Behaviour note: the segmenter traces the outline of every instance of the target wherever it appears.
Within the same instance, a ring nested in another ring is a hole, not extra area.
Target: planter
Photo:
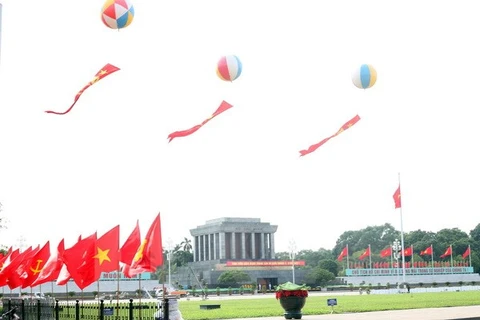
[[[281,305],[285,311],[284,314],[285,319],[301,319],[302,315],[301,311],[304,306],[306,301],[306,297],[293,296],[290,296],[286,297],[280,297],[279,300]]]

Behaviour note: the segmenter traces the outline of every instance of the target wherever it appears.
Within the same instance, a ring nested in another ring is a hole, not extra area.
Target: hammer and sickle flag
[[[206,119],[200,124],[196,125],[193,127],[189,129],[174,132],[168,135],[169,142],[170,142],[175,138],[180,137],[184,137],[192,134],[198,130],[206,124],[215,117],[219,115],[225,111],[233,107],[233,106],[225,101],[222,101],[222,103],[212,115]]]
[[[100,80],[109,75],[121,69],[119,69],[119,68],[110,64],[106,64],[101,70],[97,72],[97,73],[92,80],[81,89],[76,95],[73,103],[66,111],[62,112],[53,111],[49,110],[45,111],[47,113],[62,115],[69,113],[75,105],[85,90]]]
[[[139,247],[128,270],[128,278],[144,272],[155,272],[157,267],[163,265],[163,257],[162,240],[161,231],[160,212],[151,225],[145,237]]]

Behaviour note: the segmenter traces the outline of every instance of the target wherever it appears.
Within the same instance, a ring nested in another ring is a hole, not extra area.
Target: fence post
[[[75,306],[75,319],[78,320],[80,319],[80,308],[79,301],[77,298]]]
[[[41,310],[42,312],[41,307],[42,307],[39,298],[37,301],[37,320],[41,320]],[[21,301],[24,302],[24,300]],[[22,319],[24,319],[23,317]],[[32,301],[33,303],[33,300]]]
[[[25,301],[26,300],[22,299],[20,308],[22,309],[20,311],[21,315],[21,319],[25,319],[25,313],[26,315],[25,308]],[[9,300],[9,310],[11,309],[11,305]]]
[[[133,320],[134,319],[133,314],[133,299],[130,299],[129,302],[129,320]]]
[[[169,320],[169,299],[167,298],[165,298],[164,309],[164,320]]]
[[[100,313],[99,318],[100,320],[104,320],[104,301],[102,298],[100,301]]]
[[[58,302],[60,301],[56,300],[55,301],[55,320],[59,320],[59,307]]]

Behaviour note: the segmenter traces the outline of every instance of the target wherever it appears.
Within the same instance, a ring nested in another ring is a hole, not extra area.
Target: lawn
[[[334,307],[334,313],[344,313],[407,309],[428,308],[462,306],[480,305],[480,291],[465,291],[460,292],[419,293],[409,294],[364,295],[336,296],[309,296],[302,311],[303,315],[311,315],[328,314],[332,312],[332,307],[327,306],[327,298],[336,298],[338,305]],[[282,316],[284,311],[278,302],[272,294],[272,298],[266,298],[211,300],[200,301],[196,300],[188,300],[182,299],[178,305],[184,319],[194,320],[248,318],[263,317]],[[206,310],[200,309],[200,304],[220,304],[222,308],[218,309]]]

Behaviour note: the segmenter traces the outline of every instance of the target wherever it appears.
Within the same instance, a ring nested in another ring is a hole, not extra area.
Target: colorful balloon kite
[[[107,0],[104,5],[102,9],[101,18],[103,23],[108,27],[112,29],[119,29],[124,28],[129,26],[133,20],[134,16],[134,8],[131,3],[127,0]]]
[[[355,70],[352,77],[353,84],[357,87],[361,89],[366,89],[372,87],[375,83],[377,79],[377,73],[376,71],[371,65],[367,64],[362,64],[359,69]]]
[[[97,82],[107,76],[121,69],[119,69],[119,68],[110,64],[106,64],[100,71],[98,71],[94,78],[77,93],[74,99],[73,103],[66,111],[62,112],[53,111],[49,110],[45,111],[47,113],[62,115],[69,113],[75,105],[84,91]]]
[[[231,82],[237,79],[241,75],[242,71],[242,64],[240,60],[237,56],[233,55],[224,56],[218,61],[217,66],[217,76],[222,80]]]

